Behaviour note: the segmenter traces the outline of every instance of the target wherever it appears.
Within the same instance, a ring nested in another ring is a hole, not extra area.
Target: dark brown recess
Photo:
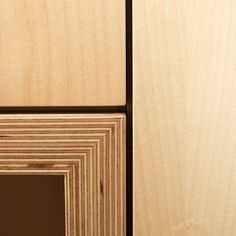
[[[65,221],[64,188],[64,176],[36,175],[0,175],[0,223],[0,235],[3,236],[65,236]]]

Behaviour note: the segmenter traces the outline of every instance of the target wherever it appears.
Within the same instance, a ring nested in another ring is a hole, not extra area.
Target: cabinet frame
[[[126,235],[133,236],[133,18],[132,20],[133,14],[132,10],[133,6],[133,0],[125,0],[126,4],[126,105],[122,106],[75,106],[65,107],[61,106],[39,107],[25,107],[21,106],[13,107],[0,107],[0,116],[3,115],[33,115],[46,114],[44,115],[60,114],[66,116],[69,114],[101,114],[122,113],[126,115],[126,141],[125,146],[126,164],[125,162],[126,170],[125,184],[126,200],[126,213],[125,217],[126,221]],[[35,165],[30,167],[35,171],[42,171],[47,165],[40,166]],[[12,169],[12,173],[17,172],[18,169],[11,168],[14,166],[8,166],[8,170]],[[1,167],[5,167],[6,161]],[[25,163],[24,166],[29,165],[29,163]]]

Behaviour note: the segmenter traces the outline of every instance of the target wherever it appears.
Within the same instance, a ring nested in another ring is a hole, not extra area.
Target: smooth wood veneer
[[[1,0],[0,5],[0,106],[84,106],[125,105],[125,14],[125,1],[113,0],[105,1],[83,0]]]
[[[126,235],[126,201],[125,190],[126,186],[125,161],[125,115],[121,114],[84,114],[68,115],[58,114],[56,115],[0,115],[0,174],[7,175],[63,175],[65,180],[66,230],[66,236],[112,235],[121,236]]]
[[[134,216],[135,228],[134,236],[140,236],[146,235],[153,236],[232,236],[236,235],[236,97],[236,2],[229,0],[176,0],[135,0],[134,5],[134,118],[134,154],[135,212]]]

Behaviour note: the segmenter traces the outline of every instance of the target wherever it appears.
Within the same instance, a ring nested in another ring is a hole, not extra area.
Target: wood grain
[[[0,106],[62,106],[73,105],[77,106],[100,105],[125,105],[125,1],[109,0],[110,1],[79,0],[0,0]]]
[[[192,236],[196,235],[213,236],[236,236],[236,92],[236,19],[236,2],[229,0],[221,1],[201,0],[197,1],[191,0],[168,1],[160,0],[136,0],[134,4],[134,83],[135,129],[134,133],[135,187],[135,236],[151,235],[152,236],[183,235]]]
[[[65,116],[66,115],[0,115],[0,174],[13,174],[32,175],[36,174],[49,175],[64,175],[65,183],[66,227],[66,236],[86,236],[95,235],[108,236],[113,235],[118,236],[122,236],[126,235],[126,221],[125,216],[126,212],[125,181],[125,116],[122,114],[111,114],[107,115],[103,114],[89,115],[90,114],[70,115]]]

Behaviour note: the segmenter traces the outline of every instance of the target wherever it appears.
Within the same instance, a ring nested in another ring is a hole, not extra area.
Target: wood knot
[[[103,183],[104,182],[100,181],[100,192],[103,196],[104,193],[104,190]]]
[[[11,136],[3,135],[5,136],[1,135],[0,138],[1,139],[5,139],[10,137]]]
[[[36,163],[30,163],[29,165],[28,163],[28,168],[34,168],[38,169],[39,168],[40,169],[45,168],[49,168],[53,166],[50,164]]]
[[[179,225],[178,223],[177,230],[178,231],[188,231],[190,229],[195,227],[196,223],[194,219],[190,219],[182,221]]]

